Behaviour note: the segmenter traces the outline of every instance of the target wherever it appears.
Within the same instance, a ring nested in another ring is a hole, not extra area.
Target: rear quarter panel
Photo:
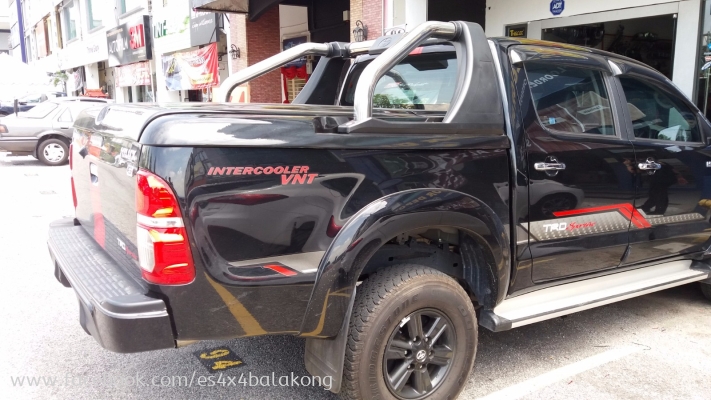
[[[370,148],[352,148],[338,141],[354,139],[345,135],[333,135],[333,141],[311,144],[309,148],[293,148],[287,142],[304,138],[292,130],[278,140],[272,135],[269,142],[239,138],[241,145],[203,146],[185,145],[180,147],[144,145],[140,167],[151,170],[171,184],[179,198],[190,237],[196,269],[196,281],[186,286],[157,288],[170,303],[178,339],[211,339],[282,333],[298,334],[317,275],[318,263],[339,229],[351,216],[371,202],[389,194],[416,188],[446,188],[475,196],[493,208],[504,224],[509,224],[508,192],[498,192],[496,186],[509,180],[509,158],[505,137],[498,143],[488,143],[478,148],[474,142],[457,147],[460,138],[438,139],[402,135],[387,141],[377,137],[363,138],[359,143]],[[276,262],[281,263],[297,272],[290,276],[278,276],[265,279],[244,279],[252,266]],[[223,143],[237,136],[232,130],[204,134]]]

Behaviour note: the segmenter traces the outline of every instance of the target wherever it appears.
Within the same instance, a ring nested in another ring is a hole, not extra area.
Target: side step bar
[[[711,275],[708,264],[686,260],[661,264],[547,288],[505,300],[492,310],[483,310],[480,316],[480,324],[486,328],[495,332],[502,331],[615,302],[685,284],[708,279]]]

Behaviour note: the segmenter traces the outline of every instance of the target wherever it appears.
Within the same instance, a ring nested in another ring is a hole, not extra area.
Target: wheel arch
[[[386,196],[371,203],[349,219],[336,236],[321,260],[300,332],[301,336],[321,338],[337,336],[350,310],[359,276],[373,255],[385,244],[400,234],[429,227],[444,227],[456,229],[460,232],[460,251],[464,265],[462,277],[483,307],[492,308],[504,298],[509,281],[510,265],[509,236],[504,227],[504,222],[492,209],[479,199],[457,191],[441,189],[414,189]]]
[[[51,130],[40,133],[37,137],[37,141],[34,150],[33,157],[37,158],[38,153],[41,145],[45,140],[52,139],[58,139],[63,141],[68,147],[72,140],[60,132]]]

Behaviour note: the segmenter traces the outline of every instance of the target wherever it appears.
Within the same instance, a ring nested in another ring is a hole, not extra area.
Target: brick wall
[[[240,49],[240,58],[232,60],[232,64],[230,74],[240,71],[248,66],[246,31],[246,14],[229,14],[230,24],[230,42]]]
[[[351,40],[354,40],[352,33],[357,20],[361,20],[368,28],[368,40],[374,39],[382,35],[383,17],[383,0],[350,0],[350,18]]]
[[[250,66],[256,63],[280,52],[281,51],[279,13],[279,7],[275,6],[265,13],[255,22],[246,21],[245,25],[246,31],[247,64]],[[278,69],[250,82],[250,97],[252,103],[282,103],[282,90],[281,75]]]

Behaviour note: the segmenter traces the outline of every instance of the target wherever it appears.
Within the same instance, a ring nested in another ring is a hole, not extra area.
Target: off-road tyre
[[[477,346],[477,321],[475,311],[470,297],[454,279],[433,268],[409,264],[401,264],[377,272],[366,279],[357,289],[354,307],[349,326],[349,334],[346,350],[341,396],[346,399],[403,399],[394,394],[386,382],[384,369],[390,368],[384,363],[385,348],[392,343],[391,338],[400,337],[404,325],[409,334],[410,325],[402,320],[409,316],[422,313],[422,330],[427,338],[427,329],[435,321],[424,315],[429,312],[439,313],[451,324],[442,336],[430,335],[438,342],[445,338],[454,345],[447,364],[449,369],[439,379],[429,392],[418,399],[455,399],[468,380],[474,364]],[[440,365],[422,366],[423,371],[432,368],[437,371]],[[420,351],[416,349],[413,354],[420,355]],[[423,345],[422,338],[415,342]],[[441,346],[436,354],[442,354]]]

